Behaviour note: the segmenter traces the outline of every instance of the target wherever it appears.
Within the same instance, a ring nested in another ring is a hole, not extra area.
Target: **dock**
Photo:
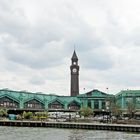
[[[84,123],[68,122],[54,122],[38,121],[25,121],[5,120],[7,121],[3,120],[0,120],[0,126],[9,126],[26,127],[38,127],[55,128],[59,128],[76,129],[80,129],[97,130],[104,130],[117,131],[134,132],[140,132],[140,125],[134,125],[118,124],[102,124],[88,123]]]

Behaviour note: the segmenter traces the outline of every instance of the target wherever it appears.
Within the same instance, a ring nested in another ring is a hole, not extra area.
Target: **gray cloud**
[[[37,76],[33,75],[35,76],[31,78],[29,82],[34,85],[39,85],[37,86],[41,85],[44,85],[45,83],[45,79],[42,77]]]
[[[79,51],[87,51],[93,47],[98,47],[101,45],[102,41],[98,39],[96,39],[95,35],[93,33],[94,29],[91,28],[76,12],[72,7],[68,7],[66,4],[60,11],[60,13],[58,13],[58,18],[56,15],[52,18],[51,18],[54,14],[54,12],[48,13],[50,14],[48,18],[52,20],[45,20],[47,19],[37,21],[36,25],[31,26],[27,20],[26,14],[24,14],[24,18],[20,13],[18,9],[18,7],[15,13],[18,12],[19,16],[20,17],[16,17],[13,12],[13,19],[10,19],[10,21],[7,21],[7,19],[3,19],[3,26],[1,32],[5,31],[7,35],[6,39],[3,40],[3,51],[8,60],[34,68],[40,69],[53,66],[61,65],[63,62],[64,57],[66,57],[70,50],[71,51],[74,46],[74,44],[76,45]],[[4,23],[9,23],[8,25]],[[20,21],[24,21],[23,23]],[[22,18],[21,20],[19,19]],[[17,20],[18,22],[15,21]]]
[[[98,48],[91,50],[88,52],[82,54],[83,57],[81,59],[83,66],[84,67],[90,69],[105,70],[109,69],[113,67],[113,63],[114,63],[112,60],[111,56],[110,56],[109,52],[106,52],[109,50],[107,50],[102,47],[101,47],[99,48]]]
[[[79,58],[80,69],[81,85],[84,85],[84,78],[86,78],[86,83],[89,83],[88,87],[91,87],[93,83],[102,90],[106,85],[112,86],[113,90],[116,89],[121,90],[120,87],[139,87],[139,58],[140,54],[139,45],[140,47],[139,36],[140,22],[139,17],[140,11],[138,6],[140,2],[131,2],[128,0],[124,3],[120,0],[116,1],[99,1],[93,0],[85,1],[75,0],[68,1],[60,0],[59,2],[56,0],[49,1],[43,0],[39,1],[35,0],[28,1],[28,0],[21,1],[15,0],[12,1],[8,0],[0,0],[0,50],[1,60],[0,58],[1,68],[0,73],[2,81],[7,81],[0,84],[1,87],[6,86],[17,89],[21,88],[36,89],[36,84],[39,91],[45,91],[59,91],[67,94],[69,89],[65,89],[59,85],[63,86],[65,82],[65,87],[68,87],[70,77],[64,75],[64,74],[68,75],[70,71],[69,70],[70,61],[75,43],[77,54]],[[12,81],[14,76],[15,78],[12,83],[8,81]],[[88,71],[88,75],[85,73]],[[67,79],[67,81],[61,79]],[[54,80],[55,78],[55,82],[51,82]],[[64,92],[60,90],[64,89]],[[38,72],[41,74],[36,74]]]
[[[8,59],[10,61],[11,61],[21,64],[28,66],[32,68],[40,69],[43,68],[47,67],[54,66],[58,65],[62,63],[62,57],[61,60],[59,60],[60,56],[60,54],[55,52],[53,54],[53,51],[48,49],[39,50],[31,48],[32,49],[26,48],[25,48],[21,46],[22,47],[15,47],[11,48],[10,46],[10,48],[8,47],[4,49],[5,55]],[[58,50],[59,52],[59,49]]]

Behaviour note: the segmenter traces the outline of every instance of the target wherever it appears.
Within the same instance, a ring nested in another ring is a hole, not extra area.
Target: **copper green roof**
[[[114,96],[103,92],[96,89],[93,90],[83,94],[78,95],[78,97],[103,97]]]
[[[47,104],[53,103],[53,102],[57,101],[64,105],[68,105],[73,102],[75,102],[79,104],[80,105],[82,105],[82,98],[88,99],[89,98],[104,98],[104,99],[109,97],[112,96],[108,94],[95,89],[91,91],[84,94],[81,94],[77,96],[60,96],[52,94],[38,93],[31,92],[25,91],[15,91],[7,89],[1,89],[0,92],[0,98],[5,97],[7,97],[17,102],[20,102],[23,107],[23,104],[31,100],[36,100],[43,104],[47,106]]]
[[[140,96],[140,90],[123,90],[121,91],[115,95],[116,97],[119,96],[133,96],[137,95]]]
[[[3,97],[7,96],[8,97],[18,102],[22,100],[24,100],[24,102],[27,102],[34,99],[40,101],[38,102],[44,103],[46,100],[48,103],[52,103],[52,102],[57,100],[58,101],[63,104],[67,103],[68,104],[73,101],[78,102],[76,103],[80,103],[80,101],[77,97],[65,96],[60,96],[52,94],[35,93],[31,92],[23,91],[15,91],[7,89],[1,89],[0,92],[0,98]]]

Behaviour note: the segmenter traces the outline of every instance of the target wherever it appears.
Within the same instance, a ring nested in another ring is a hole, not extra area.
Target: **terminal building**
[[[78,58],[75,51],[74,52],[71,59],[71,62],[70,71],[71,75],[70,96],[60,96],[51,94],[39,93],[33,93],[25,91],[15,91],[7,89],[1,89],[0,92],[0,109],[3,108],[7,109],[9,113],[14,113],[16,114],[21,113],[24,111],[30,111],[34,112],[39,111],[78,111],[82,108],[84,107],[88,107],[92,109],[93,110],[95,115],[100,114],[104,112],[112,112],[111,108],[112,102],[116,101],[122,111],[122,112],[127,113],[128,103],[132,103],[133,106],[136,114],[140,115],[140,90],[125,90],[120,92],[115,95],[111,94],[108,94],[98,90],[99,89],[93,89],[93,90],[83,94],[79,94],[79,72],[80,68],[78,64]]]
[[[117,103],[120,107],[123,114],[126,114],[131,113],[136,115],[134,116],[140,116],[140,90],[123,90],[121,91],[115,95],[115,98]]]
[[[43,110],[52,111],[79,111],[81,107],[82,108],[85,107],[89,107],[93,109],[96,113],[101,112],[101,111],[106,109],[106,102],[114,96],[110,95],[97,90],[93,90],[87,93],[78,95],[76,96],[61,96],[53,95],[49,94],[49,95],[41,93],[32,93],[24,91],[14,91],[7,89],[1,89],[0,92],[0,108],[5,108],[9,110],[10,111],[14,112],[33,111],[45,111]]]

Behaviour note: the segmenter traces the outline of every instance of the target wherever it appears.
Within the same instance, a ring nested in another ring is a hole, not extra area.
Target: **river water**
[[[74,129],[64,129],[48,128],[22,127],[10,127],[0,126],[0,140],[140,140],[140,134],[138,133],[117,132],[113,131],[106,131],[88,130],[84,130],[78,129],[80,130]]]

